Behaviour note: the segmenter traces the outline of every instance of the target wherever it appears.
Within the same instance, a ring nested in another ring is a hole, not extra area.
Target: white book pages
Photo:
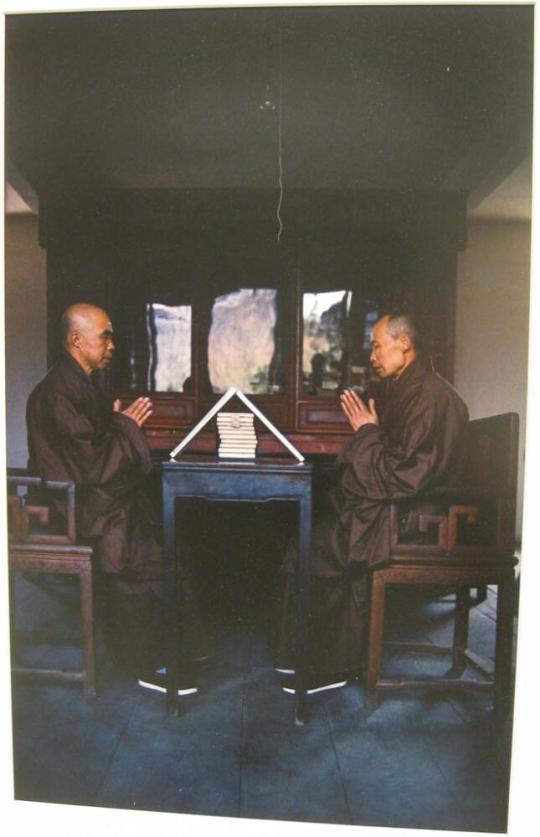
[[[258,440],[256,436],[250,437],[221,436],[220,437],[220,443],[235,444],[233,443],[250,444],[256,444]]]
[[[236,436],[234,435],[243,436],[247,436],[252,437],[256,435],[253,427],[236,428],[230,427],[225,428],[219,427],[219,433],[225,435]]]
[[[257,450],[257,445],[220,445],[219,448],[220,451],[227,450],[241,450],[246,451]]]
[[[256,439],[256,435],[255,432],[237,431],[239,432],[231,431],[232,430],[227,431],[219,430],[219,437],[222,438],[233,439],[237,438],[242,439]]]
[[[237,423],[231,422],[217,422],[217,426],[219,429],[238,430],[246,430],[253,429],[254,425],[253,422],[241,422]]]
[[[254,419],[253,413],[245,413],[225,412],[221,411],[223,412],[218,413],[217,420],[219,424],[220,422],[227,423],[231,423],[235,424],[240,423],[247,423],[252,424]]]
[[[231,444],[229,445],[220,445],[219,448],[221,450],[254,450],[257,446],[256,444],[250,445],[237,445]]]
[[[246,437],[238,437],[224,436],[220,436],[220,442],[225,443],[237,443],[256,444],[257,440],[256,438]]]
[[[256,454],[237,453],[219,453],[220,458],[243,459],[254,459]]]

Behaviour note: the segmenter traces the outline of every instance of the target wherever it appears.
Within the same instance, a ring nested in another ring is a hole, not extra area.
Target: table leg
[[[298,607],[296,619],[296,670],[295,721],[296,725],[303,725],[306,719],[306,692],[307,684],[306,680],[307,642],[307,626],[309,599],[310,571],[311,505],[311,495],[306,495],[299,500],[299,538],[297,576],[297,597]]]

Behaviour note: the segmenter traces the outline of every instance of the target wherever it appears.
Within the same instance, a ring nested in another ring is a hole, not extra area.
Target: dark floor
[[[384,697],[377,711],[367,718],[362,707],[362,687],[355,685],[309,697],[310,719],[304,728],[293,725],[293,697],[281,691],[271,665],[264,628],[252,617],[243,617],[241,606],[237,618],[225,618],[219,630],[215,658],[200,667],[199,694],[183,698],[180,718],[166,713],[163,695],[142,691],[113,672],[101,647],[99,699],[84,699],[81,687],[17,679],[13,687],[14,768],[16,799],[116,808],[309,822],[497,832],[506,829],[509,736],[495,730],[487,696],[476,693],[445,700],[439,696],[404,695]],[[77,586],[51,578],[37,584],[19,576],[15,587],[18,624],[47,622],[51,629],[77,626]],[[394,637],[424,637],[436,642],[449,638],[452,597],[417,596],[397,591],[390,603],[388,623]],[[471,646],[492,657],[495,596],[490,590],[487,601],[471,609]],[[53,648],[44,645],[19,649],[24,659],[77,664],[77,645]],[[388,659],[387,669],[419,670],[419,663],[404,657]],[[444,661],[436,658],[429,661],[430,671],[445,671]]]

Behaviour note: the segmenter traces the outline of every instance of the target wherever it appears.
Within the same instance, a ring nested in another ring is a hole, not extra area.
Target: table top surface
[[[184,454],[173,460],[161,461],[162,470],[170,471],[181,470],[208,470],[247,473],[251,472],[264,473],[277,473],[312,474],[312,463],[299,462],[293,458],[275,457],[268,456],[249,459],[220,458],[215,454]]]

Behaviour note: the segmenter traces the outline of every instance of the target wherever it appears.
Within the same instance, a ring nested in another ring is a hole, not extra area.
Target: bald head
[[[108,318],[107,313],[99,307],[88,303],[77,303],[68,307],[63,313],[61,319],[63,342],[66,343],[68,337],[73,331],[82,330],[87,330],[100,315],[104,315]]]
[[[370,360],[377,374],[383,378],[389,377],[396,378],[414,361],[418,354],[416,346],[417,334],[414,324],[409,316],[404,314],[385,315],[378,320],[373,328],[371,344],[372,348]]]
[[[110,364],[114,350],[113,333],[112,325],[108,314],[101,307],[86,303],[77,303],[68,307],[62,314],[62,327],[64,347],[73,358],[80,364],[84,371],[88,374],[97,369],[104,369]]]

